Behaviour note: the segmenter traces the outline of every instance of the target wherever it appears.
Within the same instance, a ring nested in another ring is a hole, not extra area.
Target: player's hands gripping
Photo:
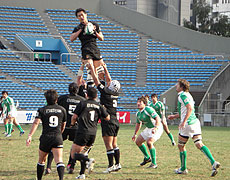
[[[85,24],[81,23],[78,25],[78,29],[84,30],[85,26]]]

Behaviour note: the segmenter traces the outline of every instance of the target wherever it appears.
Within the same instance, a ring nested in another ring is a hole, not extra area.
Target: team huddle
[[[96,43],[96,38],[103,42],[104,38],[98,23],[93,22],[89,22],[87,18],[87,14],[84,9],[80,8],[74,12],[80,23],[73,31],[69,39],[73,41],[79,38],[81,42],[82,60],[82,64],[77,74],[77,78],[76,82],[69,84],[69,94],[58,96],[57,92],[53,89],[47,90],[44,94],[47,105],[39,109],[26,141],[27,146],[31,145],[33,135],[41,121],[42,123],[42,133],[40,137],[39,152],[39,159],[37,165],[37,179],[41,180],[44,174],[49,174],[52,172],[51,165],[53,158],[56,164],[59,179],[63,180],[65,167],[63,160],[63,141],[68,140],[73,142],[70,152],[67,168],[69,174],[73,174],[76,162],[80,161],[80,171],[76,179],[85,179],[86,169],[91,173],[94,167],[95,160],[89,157],[95,141],[97,130],[97,124],[100,118],[101,122],[102,136],[107,153],[108,165],[103,173],[109,173],[114,171],[118,171],[122,168],[120,162],[120,152],[117,141],[119,129],[119,123],[116,114],[120,87],[120,83],[116,80],[112,80],[106,64],[104,63]],[[136,126],[132,139],[136,144],[144,156],[143,162],[140,163],[140,167],[150,163],[148,168],[156,169],[157,167],[155,142],[160,139],[164,130],[169,137],[171,145],[176,146],[174,138],[168,127],[165,114],[165,108],[163,103],[159,101],[156,94],[151,94],[152,103],[144,96],[138,97],[137,102]],[[220,165],[220,162],[215,161],[210,151],[202,142],[200,123],[196,117],[194,111],[194,102],[189,90],[189,83],[183,79],[179,79],[176,88],[178,95],[178,114],[167,116],[168,119],[180,118],[178,141],[178,146],[180,154],[181,167],[175,170],[175,174],[187,174],[188,172],[186,165],[187,153],[185,146],[189,138],[192,138],[196,147],[202,151],[210,161],[212,168],[211,176],[215,176]],[[8,107],[8,114],[7,118],[10,123],[5,126],[7,136],[11,135],[13,121],[15,116]],[[7,109],[5,92],[2,94],[4,99],[2,104],[4,113]],[[85,83],[83,77],[83,71],[85,67],[87,70],[87,79]],[[137,137],[137,135],[143,123],[146,127]],[[25,133],[19,125],[17,125],[21,135]],[[148,153],[147,148],[144,142],[146,142],[150,153]],[[100,95],[99,102],[97,95],[99,91]],[[47,158],[47,168],[44,167]]]

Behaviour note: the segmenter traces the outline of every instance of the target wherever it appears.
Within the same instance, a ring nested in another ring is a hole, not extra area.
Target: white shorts
[[[201,135],[201,127],[199,119],[195,124],[190,125],[186,124],[185,127],[186,128],[180,129],[179,130],[179,134],[183,136],[191,137],[191,138],[195,135]]]
[[[9,113],[8,113],[7,117],[9,115],[12,117],[16,118],[17,114],[17,110],[13,110]]]
[[[159,138],[160,139],[161,136],[163,132],[163,127],[161,123],[159,124],[161,124],[158,128],[156,132],[156,133],[153,134],[152,132],[153,128],[147,128],[147,127],[142,131],[140,135],[142,136],[145,141],[146,141],[150,138],[153,138],[156,142]]]

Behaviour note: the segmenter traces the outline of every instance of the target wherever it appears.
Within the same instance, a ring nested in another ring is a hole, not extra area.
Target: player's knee
[[[98,74],[104,74],[104,70],[103,66],[99,65],[101,66],[96,67],[96,70]]]
[[[151,142],[147,142],[147,145],[149,149],[152,149],[153,143]]]
[[[199,150],[203,145],[202,138],[200,137],[195,138],[193,140],[195,145]]]
[[[178,148],[183,148],[186,144],[187,142],[183,140],[178,139]]]

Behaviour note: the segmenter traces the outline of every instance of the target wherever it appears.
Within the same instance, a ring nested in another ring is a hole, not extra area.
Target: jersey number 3
[[[58,117],[56,116],[50,116],[49,121],[49,126],[52,127],[57,127],[58,125]]]

